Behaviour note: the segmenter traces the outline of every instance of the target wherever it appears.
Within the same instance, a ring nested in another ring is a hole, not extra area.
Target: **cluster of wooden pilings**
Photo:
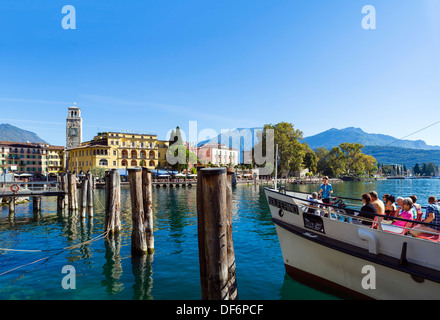
[[[225,168],[199,168],[197,176],[197,208],[198,230],[199,259],[201,286],[201,295],[203,300],[238,300],[237,284],[235,268],[235,256],[232,232],[232,172],[228,172]],[[154,253],[153,218],[152,201],[152,178],[151,173],[147,168],[136,167],[128,169],[132,215],[131,251],[134,257],[149,256]],[[59,210],[67,210],[79,213],[80,218],[93,217],[93,201],[94,179],[92,173],[87,173],[80,186],[81,193],[77,191],[78,182],[75,174],[68,172],[61,176],[63,195],[58,195],[57,204]],[[118,169],[106,170],[105,181],[105,215],[104,230],[109,241],[121,232],[121,181]],[[41,210],[41,197],[34,197],[34,212]]]
[[[82,181],[80,190],[82,191],[79,195],[78,188],[78,183],[76,175],[72,173],[68,172],[61,176],[62,188],[64,195],[57,196],[57,207],[59,211],[67,209],[72,212],[79,212],[79,216],[82,218],[85,218],[88,212],[88,217],[93,217],[93,207],[94,179],[92,173],[88,172],[85,177]]]
[[[128,173],[132,211],[132,223],[131,248],[132,254],[137,255],[150,254],[154,252],[153,218],[152,205],[152,185],[151,172],[146,168],[137,167],[128,169]],[[106,201],[105,226],[105,230],[110,235],[114,234],[120,231],[121,226],[120,213],[120,189],[121,185],[119,171],[115,169],[107,172],[105,179]]]

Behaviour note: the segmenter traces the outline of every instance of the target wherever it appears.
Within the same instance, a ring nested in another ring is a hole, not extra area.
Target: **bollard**
[[[86,176],[87,182],[88,180],[87,199],[87,207],[88,215],[89,217],[93,217],[94,213],[93,208],[93,203],[94,183],[94,178],[91,172],[88,172]]]
[[[146,168],[142,168],[142,186],[143,198],[144,220],[144,227],[147,246],[149,254],[154,252],[154,244],[153,225],[153,221],[152,198],[152,181],[151,172]]]
[[[233,282],[235,286],[235,279],[230,279],[229,268],[232,264],[235,275],[235,260],[232,241],[232,197],[230,193],[233,189],[228,187],[228,181],[226,168],[204,168],[198,170],[197,181],[197,201],[199,256],[202,300],[225,300],[236,299],[237,291],[235,287],[229,288]],[[230,295],[230,291],[233,292],[233,296]]]
[[[145,254],[148,252],[148,248],[145,235],[144,218],[143,198],[142,177],[142,170],[139,166],[135,168],[128,168],[128,178],[130,186],[130,191],[132,211],[132,221],[133,223],[131,239],[131,248],[132,254]]]
[[[120,177],[119,172],[116,168],[106,172],[105,181],[105,232],[108,232],[109,236],[119,232],[121,227],[120,214]]]

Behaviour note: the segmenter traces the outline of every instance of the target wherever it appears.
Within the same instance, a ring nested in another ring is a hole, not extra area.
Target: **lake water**
[[[114,241],[107,241],[100,237],[104,231],[104,190],[95,190],[95,216],[91,219],[80,219],[70,216],[64,217],[57,215],[55,198],[42,199],[42,215],[35,217],[32,212],[32,203],[16,205],[15,219],[9,218],[7,206],[0,209],[0,248],[23,250],[43,250],[39,252],[17,251],[0,251],[0,299],[42,299],[46,300],[67,299],[135,300],[142,299],[167,300],[197,300],[201,298],[198,254],[197,227],[196,188],[153,188],[155,252],[153,256],[138,258],[131,258],[131,212],[128,188],[122,188],[122,232]],[[240,185],[233,189],[233,230],[239,300],[337,299],[335,297],[312,289],[298,283],[286,275],[276,231],[272,222],[262,187]],[[422,205],[426,205],[428,196],[433,195],[440,196],[440,179],[420,180],[389,180],[369,182],[347,182],[334,184],[335,195],[346,197],[359,197],[362,193],[373,190],[383,193],[406,196],[416,193]],[[62,282],[67,273],[62,273],[65,266],[73,266],[76,274],[76,289],[70,290],[63,289]],[[302,191],[315,191],[318,185],[289,185],[288,189]]]

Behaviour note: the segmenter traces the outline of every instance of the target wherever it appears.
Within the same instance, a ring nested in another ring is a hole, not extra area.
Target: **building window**
[[[108,166],[108,161],[106,159],[102,159],[99,161],[99,165],[102,166]]]

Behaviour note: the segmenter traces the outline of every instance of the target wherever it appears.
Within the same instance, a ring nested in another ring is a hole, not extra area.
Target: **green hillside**
[[[433,150],[411,149],[395,147],[383,146],[367,146],[363,148],[363,153],[373,156],[379,163],[388,164],[402,164],[408,167],[413,167],[417,163],[419,164],[433,162],[436,166],[440,165],[440,150]]]

